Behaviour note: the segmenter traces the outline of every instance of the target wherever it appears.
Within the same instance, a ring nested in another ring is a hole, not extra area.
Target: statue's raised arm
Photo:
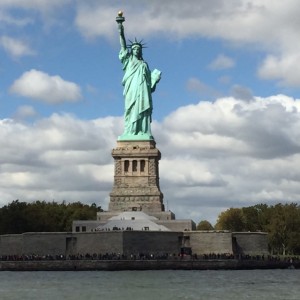
[[[121,48],[122,50],[126,50],[127,46],[126,45],[126,41],[124,31],[124,27],[122,24],[119,28],[120,38],[120,42]]]
[[[125,37],[123,23],[125,19],[122,12],[119,12],[116,20],[119,29],[121,50],[120,49],[119,58],[123,65],[124,76],[122,82],[124,89],[123,93],[125,100],[125,126],[123,135],[118,138],[118,140],[154,140],[151,131],[152,112],[153,108],[152,103],[152,97],[151,93],[155,91],[156,85],[159,81],[161,76],[161,72],[155,69],[152,73],[150,70],[147,63],[143,60],[142,51],[144,44],[136,39],[127,47]]]
[[[123,12],[119,10],[118,15],[116,18],[116,22],[118,23],[118,28],[120,36],[120,41],[121,49],[124,50],[127,48],[126,44],[126,40],[125,38],[123,22],[125,21],[125,18],[123,16]]]

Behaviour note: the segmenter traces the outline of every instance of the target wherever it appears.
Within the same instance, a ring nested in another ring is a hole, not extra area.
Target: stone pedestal
[[[114,174],[114,183],[112,191],[110,194],[109,212],[135,211],[143,211],[149,214],[164,211],[163,196],[159,186],[159,161],[161,157],[160,151],[156,148],[156,144],[154,140],[149,140],[147,141],[117,141],[117,147],[112,150],[112,156],[114,160],[115,169]]]

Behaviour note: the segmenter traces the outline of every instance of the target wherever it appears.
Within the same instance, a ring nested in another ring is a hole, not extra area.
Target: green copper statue
[[[161,77],[161,72],[157,70],[150,71],[147,63],[143,60],[142,53],[143,44],[135,39],[127,48],[125,37],[123,23],[125,19],[122,12],[119,12],[116,20],[119,26],[120,39],[121,49],[119,54],[119,58],[123,64],[124,76],[122,82],[124,89],[123,94],[125,98],[125,126],[123,135],[119,136],[118,140],[154,140],[151,131],[151,122],[153,106],[152,105],[152,92],[154,92],[157,84]]]

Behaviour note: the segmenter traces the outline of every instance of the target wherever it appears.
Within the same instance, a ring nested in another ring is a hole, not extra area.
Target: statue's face
[[[133,55],[137,57],[138,58],[140,58],[142,55],[142,50],[140,46],[139,45],[135,45],[132,47],[132,51]]]

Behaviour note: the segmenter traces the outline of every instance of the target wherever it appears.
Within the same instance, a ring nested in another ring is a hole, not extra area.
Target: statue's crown
[[[145,43],[143,43],[143,40],[138,41],[135,37],[135,40],[133,41],[129,40],[130,45],[129,43],[128,48],[131,48],[136,45],[140,46],[142,48],[146,48]]]

